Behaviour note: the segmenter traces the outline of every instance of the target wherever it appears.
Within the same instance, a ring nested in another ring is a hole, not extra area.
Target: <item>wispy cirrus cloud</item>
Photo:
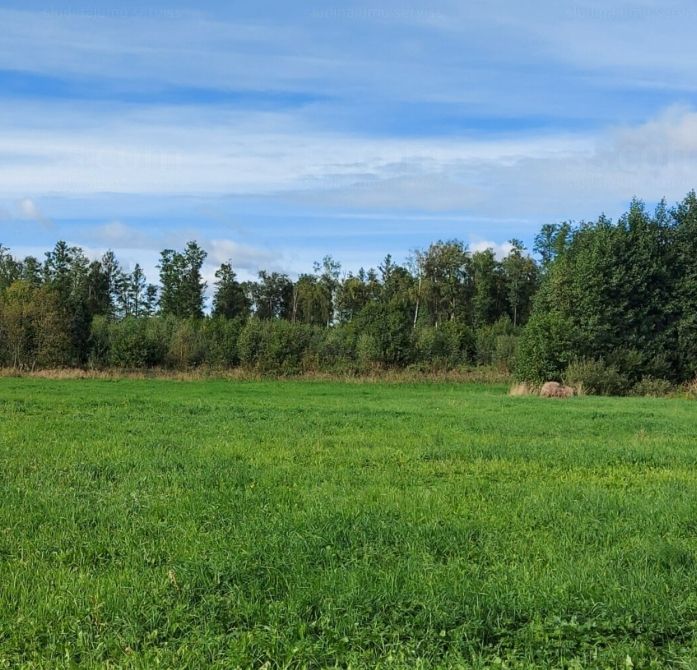
[[[182,0],[114,3],[58,2],[48,8],[33,0],[7,0],[0,9],[0,209],[0,219],[36,223],[37,237],[48,240],[60,235],[152,260],[157,248],[176,245],[193,236],[207,242],[216,261],[228,252],[252,273],[261,263],[290,268],[332,251],[356,264],[374,262],[375,251],[402,251],[443,236],[485,241],[502,253],[510,236],[531,237],[540,222],[618,213],[631,196],[680,198],[695,183],[697,142],[695,8],[685,0],[622,0],[609,6],[598,1],[515,3],[505,0],[464,3],[444,0],[409,7],[396,0],[383,0],[378,6],[352,1],[308,7],[271,0],[240,5],[216,1],[195,6]],[[3,225],[3,236],[22,243],[23,226]]]
[[[153,277],[157,274],[156,267],[160,252],[166,248],[183,249],[188,241],[195,239],[204,249],[208,255],[206,262],[207,274],[213,276],[215,270],[220,264],[230,262],[237,271],[241,271],[244,277],[254,277],[260,269],[285,271],[290,270],[279,252],[227,238],[221,239],[217,238],[209,239],[199,231],[184,228],[168,227],[146,233],[141,228],[118,221],[112,222],[90,226],[87,232],[83,234],[83,240],[89,244],[94,256],[98,257],[108,249],[114,250],[127,259],[140,257],[148,258],[148,266]]]

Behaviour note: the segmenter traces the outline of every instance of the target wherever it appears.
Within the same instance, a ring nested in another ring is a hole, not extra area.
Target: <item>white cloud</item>
[[[53,228],[53,223],[42,211],[36,202],[30,198],[22,198],[17,204],[18,219],[22,220],[35,222],[46,228]]]
[[[100,130],[35,132],[20,129],[12,131],[0,124],[0,153],[33,157],[32,165],[8,160],[0,164],[0,192],[10,199],[28,191],[64,195],[115,193],[170,197],[182,195],[216,196],[230,194],[288,198],[301,203],[354,210],[443,212],[454,211],[489,218],[547,219],[588,217],[624,205],[634,193],[650,200],[665,196],[676,200],[693,186],[697,167],[697,111],[676,106],[643,124],[615,128],[597,133],[545,135],[475,141],[453,138],[373,138],[357,135],[302,132],[290,119],[280,117],[274,132],[256,129],[253,118],[232,119],[215,124],[205,117],[195,126],[171,111],[159,125],[148,114],[125,120],[111,119]],[[21,198],[20,217],[46,225],[50,222],[33,199]],[[133,236],[136,244],[143,244],[139,236],[116,222],[103,229],[100,235],[121,240]]]
[[[443,210],[461,210],[472,216],[499,218],[510,217],[540,222],[550,219],[583,218],[596,217],[601,211],[618,212],[634,194],[652,201],[664,197],[676,201],[694,186],[697,169],[697,112],[676,106],[644,124],[620,127],[598,133],[594,139],[587,137],[571,138],[562,136],[538,142],[532,137],[514,147],[507,141],[484,142],[474,150],[469,146],[453,142],[453,153],[442,153],[437,160],[405,160],[401,168],[403,175],[395,176],[394,170],[375,167],[369,179],[358,173],[353,181],[344,176],[344,183],[334,188],[318,189],[305,195],[330,205],[365,207],[406,208],[436,211]]]
[[[26,127],[26,120],[44,112],[25,108],[14,115],[0,112],[0,153],[21,157],[18,161],[7,160],[0,165],[0,193],[7,195],[31,189],[41,193],[64,194],[128,193],[154,195],[272,194],[305,191],[310,198],[313,192],[329,194],[350,186],[352,201],[367,206],[399,205],[394,199],[406,200],[406,206],[443,210],[467,204],[477,196],[477,184],[463,184],[461,169],[485,160],[505,167],[524,157],[541,159],[590,149],[589,138],[566,135],[483,141],[441,138],[379,138],[341,133],[318,133],[299,126],[292,118],[277,115],[273,130],[266,129],[266,117],[232,115],[227,118],[203,114],[194,124],[187,113],[163,110],[153,113],[134,113],[129,117],[105,115],[100,126],[73,129],[69,126],[38,131]]]
[[[260,269],[275,270],[282,270],[284,266],[277,252],[239,243],[229,239],[214,239],[202,244],[209,254],[208,261],[219,265],[230,261],[235,271],[242,270],[255,275]]]
[[[490,249],[495,253],[496,258],[500,260],[508,255],[508,254],[512,248],[511,244],[507,242],[503,243],[498,243],[486,240],[477,240],[471,242],[469,245],[469,249],[472,253],[484,251]]]
[[[333,214],[403,218],[419,228],[418,215],[462,217],[479,224],[482,238],[496,240],[507,218],[531,223],[617,213],[631,196],[677,199],[693,186],[697,168],[697,112],[676,106],[643,123],[637,121],[673,99],[671,91],[697,88],[696,48],[692,33],[696,9],[683,0],[635,0],[608,5],[597,0],[577,0],[571,6],[544,0],[516,5],[504,0],[476,3],[435,0],[427,12],[413,11],[394,0],[384,0],[377,10],[341,2],[319,11],[281,5],[236,16],[234,8],[213,14],[172,12],[153,13],[35,12],[0,9],[0,68],[56,77],[79,89],[92,83],[108,93],[111,89],[156,95],[160,87],[201,87],[225,91],[297,91],[325,95],[329,102],[281,111],[247,110],[244,105],[197,105],[196,96],[177,107],[49,98],[37,102],[15,98],[0,109],[0,196],[13,203],[0,219],[51,222],[26,194],[35,194],[57,222],[65,221],[46,196],[83,196],[86,203],[101,201],[84,219],[139,218],[154,227],[172,226],[171,233],[150,233],[115,219],[90,233],[93,244],[155,252],[164,246],[176,247],[190,238],[216,237],[215,258],[228,254],[253,270],[256,263],[282,263],[267,256],[263,243],[244,245],[227,237],[253,242],[257,234],[212,214],[189,234],[158,213],[139,211],[148,198],[251,196],[274,204],[306,205]],[[513,130],[496,134],[477,131],[476,119],[524,119],[527,115],[544,127],[548,121],[622,119],[616,128],[571,132]],[[457,117],[474,117],[473,128],[439,136],[419,136],[441,120],[437,111],[419,122],[418,114],[435,102]],[[360,131],[367,118],[379,120],[383,104],[395,106],[396,118],[375,134]],[[126,212],[109,210],[109,194],[143,196]],[[302,224],[296,236],[312,235],[312,224]],[[348,223],[336,235],[352,234]]]
[[[204,231],[198,230],[160,228],[146,232],[139,228],[116,220],[106,224],[91,227],[82,240],[89,242],[91,251],[95,257],[99,257],[108,249],[112,249],[118,257],[126,259],[128,263],[139,262],[148,267],[153,278],[157,276],[156,267],[160,252],[167,248],[183,249],[189,240],[196,239],[201,247],[209,254],[206,263],[206,272],[209,279],[214,276],[215,269],[222,263],[231,262],[236,272],[246,278],[254,276],[261,269],[284,271],[288,269],[284,263],[281,255],[276,251],[238,242],[230,239],[207,239]]]
[[[214,119],[203,116],[196,125],[171,110],[160,122],[146,113],[127,119],[105,119],[101,129],[29,131],[18,118],[0,125],[0,153],[33,157],[31,164],[9,160],[0,163],[0,193],[10,199],[20,197],[20,218],[50,224],[34,200],[20,196],[27,192],[61,195],[136,194],[167,197],[188,196],[252,195],[347,210],[423,212],[461,212],[471,217],[540,220],[597,216],[600,211],[620,208],[635,194],[650,200],[665,196],[674,201],[695,186],[694,176],[697,172],[697,111],[677,106],[642,124],[624,126],[596,133],[543,135],[473,141],[460,138],[375,138],[350,134],[303,132],[291,119],[279,116],[274,132],[257,128],[255,118]],[[141,235],[113,221],[100,232],[102,238],[142,245]]]
[[[156,242],[152,237],[133,227],[116,220],[106,224],[100,225],[91,229],[88,235],[89,239],[111,248],[117,247],[123,249],[147,249],[156,246]]]

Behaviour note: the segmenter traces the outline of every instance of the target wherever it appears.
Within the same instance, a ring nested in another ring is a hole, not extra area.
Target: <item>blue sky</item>
[[[197,239],[209,250],[208,276],[228,258],[245,278],[262,268],[298,273],[329,252],[350,269],[377,264],[388,251],[400,260],[435,239],[458,237],[475,249],[490,246],[500,252],[513,235],[529,243],[542,223],[620,214],[635,193],[651,203],[664,196],[674,201],[697,185],[697,44],[693,37],[697,9],[687,1],[580,2],[438,1],[426,3],[236,2],[17,2],[4,0],[0,12],[0,241],[19,254],[41,254],[59,238],[82,245],[92,256],[112,247],[128,266],[141,261],[153,279],[159,250]]]

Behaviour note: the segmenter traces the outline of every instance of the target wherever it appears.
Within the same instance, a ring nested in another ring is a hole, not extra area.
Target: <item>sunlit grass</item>
[[[626,667],[693,667],[697,662],[697,420],[693,401],[580,397],[565,401],[507,396],[508,386],[373,383],[2,379],[0,386],[0,667],[168,667],[172,668],[297,667]]]

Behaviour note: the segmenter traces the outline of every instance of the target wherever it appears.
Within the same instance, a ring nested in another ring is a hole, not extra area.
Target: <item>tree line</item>
[[[82,249],[61,241],[40,260],[31,256],[20,260],[0,244],[0,364],[25,369],[62,366],[187,368],[194,366],[231,367],[239,365],[266,371],[293,372],[308,370],[360,370],[389,366],[453,367],[477,362],[511,367],[516,338],[530,313],[540,270],[521,242],[512,239],[510,252],[500,261],[491,249],[471,253],[461,240],[435,242],[400,265],[388,254],[378,268],[342,273],[340,263],[328,256],[295,279],[279,272],[259,271],[256,281],[240,281],[230,262],[221,264],[215,273],[211,304],[206,306],[207,285],[202,275],[207,254],[194,240],[180,250],[166,249],[160,254],[158,283],[149,283],[140,265],[127,272],[111,250],[97,260],[90,260]]]
[[[137,368],[246,367],[266,372],[290,373],[314,370],[363,371],[381,367],[413,367],[431,370],[476,365],[494,365],[532,383],[554,380],[583,384],[589,392],[624,393],[643,385],[680,383],[697,377],[697,198],[693,191],[672,208],[662,201],[652,213],[637,199],[616,223],[603,216],[592,222],[545,224],[535,239],[533,257],[519,240],[511,240],[509,253],[499,260],[491,249],[471,252],[461,240],[437,241],[400,264],[387,255],[378,268],[343,273],[339,262],[329,256],[295,279],[278,272],[260,271],[255,281],[240,281],[230,261],[217,268],[210,306],[203,274],[207,253],[193,240],[183,249],[161,251],[158,283],[149,283],[140,265],[126,272],[112,251],[93,261],[79,248],[60,242],[42,258],[17,259],[0,244],[0,365],[21,368],[76,366]]]

